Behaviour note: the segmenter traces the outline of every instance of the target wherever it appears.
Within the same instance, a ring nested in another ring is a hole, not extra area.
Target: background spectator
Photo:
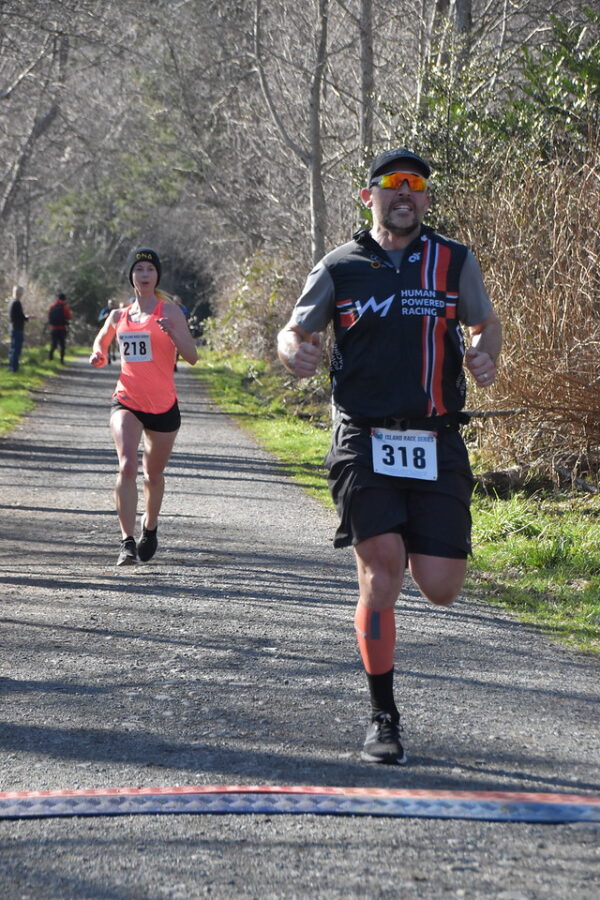
[[[13,294],[9,301],[8,316],[9,314],[9,325],[10,347],[8,363],[9,370],[13,372],[17,372],[24,339],[24,330],[25,322],[29,320],[31,316],[25,314],[21,301],[24,291],[23,286],[15,285],[13,289]]]
[[[54,351],[58,348],[60,352],[60,357],[61,363],[64,363],[66,340],[68,325],[72,318],[71,310],[66,302],[65,294],[58,292],[55,300],[49,308],[48,315],[48,323],[50,328],[51,338],[51,344],[49,354],[49,360],[53,359]]]

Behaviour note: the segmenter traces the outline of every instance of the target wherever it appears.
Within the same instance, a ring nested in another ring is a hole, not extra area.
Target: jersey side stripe
[[[447,412],[444,402],[443,393],[443,368],[445,356],[445,337],[447,329],[447,320],[444,318],[437,318],[433,320],[434,324],[433,328],[434,348],[434,364],[432,376],[431,394],[436,415],[442,415]]]
[[[448,273],[451,256],[449,248],[442,245],[438,245],[437,250],[437,256],[434,277],[434,288],[439,291],[446,292],[448,279]]]

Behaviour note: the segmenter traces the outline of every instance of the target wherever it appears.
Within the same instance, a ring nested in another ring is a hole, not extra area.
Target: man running
[[[463,362],[479,387],[489,387],[496,379],[496,363],[501,347],[501,326],[484,287],[478,263],[468,247],[444,237],[422,223],[430,204],[428,162],[404,147],[379,153],[370,166],[367,184],[359,194],[372,215],[372,228],[358,230],[353,240],[327,254],[310,273],[289,321],[278,337],[278,353],[286,369],[301,378],[315,375],[322,352],[321,334],[331,321],[335,338],[330,364],[335,415],[331,448],[327,457],[328,482],[341,520],[333,544],[338,547],[353,546],[358,574],[359,597],[355,615],[356,633],[370,692],[371,718],[361,756],[368,762],[399,764],[406,762],[393,686],[396,633],[394,607],[402,587],[406,565],[424,597],[438,606],[450,606],[462,588],[470,549],[470,501],[473,483],[466,447],[459,432],[467,390]],[[462,324],[470,334],[472,346],[465,352]]]

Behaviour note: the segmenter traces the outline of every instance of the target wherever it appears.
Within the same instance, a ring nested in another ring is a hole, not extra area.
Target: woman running
[[[164,470],[169,459],[181,421],[174,381],[174,366],[177,353],[191,365],[197,362],[197,350],[183,313],[165,294],[157,289],[161,273],[160,259],[153,249],[142,248],[133,252],[129,269],[129,279],[134,289],[136,299],[126,308],[111,311],[95,339],[89,362],[99,369],[107,364],[109,346],[116,336],[121,358],[121,372],[113,396],[110,425],[119,463],[115,492],[116,507],[123,539],[116,565],[128,565],[151,559],[156,552],[158,519],[164,492]],[[143,468],[145,505],[141,536],[137,546],[134,536],[137,511],[137,474],[138,448],[143,432],[144,438]]]

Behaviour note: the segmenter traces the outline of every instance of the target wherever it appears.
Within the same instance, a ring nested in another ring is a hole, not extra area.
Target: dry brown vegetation
[[[566,471],[575,476],[598,477],[600,429],[600,172],[588,161],[576,169],[570,159],[512,174],[490,186],[489,196],[470,194],[459,211],[461,237],[475,248],[482,263],[486,283],[503,322],[506,336],[500,376],[492,391],[476,398],[485,410],[520,410],[511,417],[489,417],[481,428],[479,441],[483,453],[495,466],[517,464],[558,477]]]

